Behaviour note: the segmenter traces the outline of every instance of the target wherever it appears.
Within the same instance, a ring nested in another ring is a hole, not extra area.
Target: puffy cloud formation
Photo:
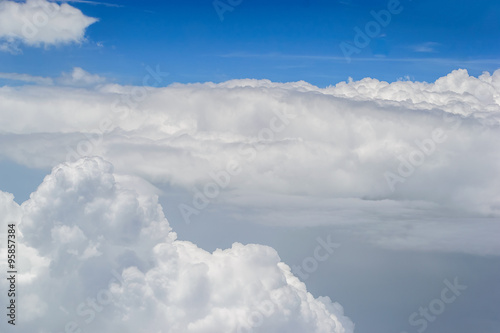
[[[0,212],[4,218],[2,230],[7,230],[6,224],[15,222],[18,226],[18,253],[23,253],[18,284],[21,289],[17,301],[20,315],[15,329],[32,333],[89,331],[96,332],[199,332],[302,332],[347,333],[353,331],[353,324],[343,313],[342,307],[324,297],[315,299],[280,259],[275,250],[266,246],[233,244],[232,248],[208,253],[189,242],[177,240],[157,201],[157,196],[148,192],[140,193],[128,186],[141,181],[134,177],[115,175],[111,164],[99,158],[85,158],[74,163],[57,166],[25,203],[19,206],[13,202],[12,195],[0,191]],[[1,279],[0,286],[1,290],[7,290],[7,280]],[[1,261],[0,270],[7,271],[6,263]],[[4,319],[0,325],[3,332],[7,325]],[[1,253],[6,250],[2,241]]]
[[[436,108],[443,109],[449,113],[483,119],[494,118],[493,122],[498,123],[498,114],[500,102],[500,69],[491,74],[486,72],[477,78],[470,76],[466,70],[462,69],[454,71],[448,75],[437,80],[433,83],[405,81],[400,81],[392,83],[382,82],[376,79],[366,78],[357,82],[339,83],[333,88],[328,89],[333,95],[361,100],[373,100],[394,101],[412,109],[429,110]]]
[[[59,4],[45,0],[27,0],[26,2],[4,1],[0,2],[0,51],[7,51],[13,53],[20,53],[19,44],[21,42],[27,45],[36,47],[41,46],[56,45],[74,42],[79,43],[83,41],[86,28],[97,21],[97,19],[85,16],[80,10],[65,3]]]
[[[150,87],[162,82],[164,74],[160,69],[147,68],[143,82],[147,86],[127,86],[100,83],[86,88],[52,86],[0,87],[1,117],[6,120],[0,124],[0,152],[8,158],[29,166],[51,167],[65,160],[75,160],[82,156],[99,155],[112,162],[118,172],[139,175],[158,186],[167,185],[190,191],[193,197],[178,206],[187,221],[196,219],[209,204],[233,212],[237,216],[261,223],[306,225],[377,222],[418,225],[417,229],[406,226],[398,232],[399,244],[423,244],[421,238],[436,229],[454,239],[436,248],[499,254],[498,244],[471,239],[468,225],[479,218],[489,220],[481,230],[489,235],[499,235],[500,199],[499,150],[500,70],[473,78],[464,70],[456,70],[432,83],[404,81],[389,83],[369,78],[341,83],[322,89],[304,82],[276,83],[265,80],[233,80],[221,83],[175,84],[161,88]],[[459,236],[446,230],[459,227]]]
[[[92,86],[105,83],[106,79],[98,75],[90,73],[86,71],[79,67],[74,67],[71,73],[63,73],[61,77],[57,79],[58,83],[62,85],[75,86]]]

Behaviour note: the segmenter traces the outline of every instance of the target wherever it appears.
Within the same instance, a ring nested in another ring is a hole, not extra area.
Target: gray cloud
[[[500,204],[498,167],[500,155],[495,143],[499,141],[500,71],[472,78],[465,70],[457,70],[433,83],[402,81],[389,83],[367,78],[322,89],[304,82],[276,83],[266,80],[233,80],[218,84],[174,84],[164,88],[95,83],[86,88],[28,86],[0,88],[3,105],[0,144],[1,153],[16,162],[31,166],[50,167],[67,159],[74,160],[83,155],[99,155],[112,162],[118,172],[137,175],[157,185],[175,186],[191,192],[191,198],[180,204],[190,219],[202,218],[205,207],[228,210],[249,221],[270,224],[307,225],[377,223],[382,234],[375,232],[375,243],[392,236],[384,223],[393,223],[401,238],[395,244],[425,249],[431,242],[437,250],[499,254],[495,242],[471,238],[467,226],[476,219],[487,219],[482,232],[497,235]],[[445,230],[449,227],[452,232],[438,232],[451,240],[441,244],[431,233],[432,229]],[[406,228],[408,224],[418,224],[419,228]]]

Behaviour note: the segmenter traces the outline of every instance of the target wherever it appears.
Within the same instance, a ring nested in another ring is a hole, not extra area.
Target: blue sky
[[[360,1],[354,0],[332,1],[308,0],[276,1],[243,1],[222,14],[222,22],[212,1],[110,1],[105,4],[71,3],[86,15],[100,19],[86,30],[87,40],[80,45],[71,44],[63,46],[40,48],[21,47],[23,54],[0,53],[0,72],[26,73],[38,76],[56,76],[77,66],[122,83],[141,83],[145,66],[158,66],[170,74],[166,84],[173,82],[218,82],[238,78],[263,78],[281,82],[304,80],[319,86],[327,86],[349,78],[360,79],[367,76],[389,81],[407,77],[413,80],[433,81],[457,68],[466,68],[472,76],[485,71],[493,71],[499,67],[500,3],[491,0],[475,1],[417,1],[401,0],[397,14],[392,14],[390,23],[381,29],[358,54],[353,54],[351,62],[347,62],[340,47],[341,42],[353,43],[358,26],[363,32],[367,23],[375,21],[371,13],[387,9],[388,1]]]

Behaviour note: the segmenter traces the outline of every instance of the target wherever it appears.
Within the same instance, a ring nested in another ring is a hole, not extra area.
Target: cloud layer
[[[6,223],[18,223],[19,248],[22,258],[19,279],[20,293],[18,299],[20,317],[16,328],[29,332],[53,332],[83,330],[95,332],[285,332],[353,332],[353,324],[343,313],[342,307],[324,297],[316,299],[307,291],[305,285],[294,276],[272,248],[255,244],[245,245],[236,243],[229,249],[209,253],[189,242],[177,240],[157,201],[157,196],[147,192],[141,194],[129,185],[142,182],[135,177],[114,175],[112,165],[99,158],[87,158],[72,164],[57,166],[22,206],[15,204],[11,195],[0,191],[0,209],[5,222],[2,230],[7,230]],[[3,278],[0,287],[5,290],[7,281]],[[0,269],[6,271],[6,263],[2,262]],[[1,321],[2,332],[7,324]],[[2,254],[7,249],[2,245]]]
[[[80,10],[65,3],[60,4],[43,0],[28,0],[24,2],[4,1],[0,2],[0,51],[7,51],[13,53],[20,53],[19,43],[34,47],[46,46],[73,43],[79,43],[83,41],[86,28],[97,21],[97,19],[85,16]]]
[[[471,242],[475,253],[498,253],[498,246],[490,242],[482,244],[470,238],[466,220],[489,219],[483,231],[491,235],[499,235],[500,200],[499,151],[495,144],[499,142],[500,88],[500,70],[473,78],[464,70],[457,70],[433,83],[405,81],[389,83],[370,78],[342,83],[322,89],[304,82],[276,83],[265,80],[234,80],[216,84],[175,84],[162,88],[150,87],[162,82],[164,75],[160,70],[147,67],[143,86],[125,86],[95,81],[95,85],[84,88],[61,86],[0,87],[1,117],[6,120],[0,124],[0,152],[8,158],[29,166],[48,167],[83,156],[99,155],[112,162],[119,172],[137,175],[159,186],[167,185],[189,191],[192,197],[178,207],[187,219],[191,220],[203,215],[204,209],[211,205],[258,223],[298,225],[345,224],[372,222],[405,225],[419,221],[418,226],[427,226],[423,230],[403,227],[404,239],[419,239],[438,224],[445,235],[449,228],[461,228],[454,246],[444,245],[435,247],[456,250]],[[249,209],[257,215],[245,214]]]

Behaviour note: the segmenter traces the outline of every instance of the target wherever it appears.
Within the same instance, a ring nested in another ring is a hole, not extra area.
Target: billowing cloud
[[[97,21],[97,19],[86,16],[78,9],[66,3],[59,4],[44,0],[27,0],[26,2],[4,1],[0,2],[0,51],[5,51],[13,53],[20,53],[19,44],[22,43],[26,45],[36,47],[72,43],[79,43],[83,41],[86,28]]]
[[[398,244],[428,244],[418,240],[436,230],[451,239],[433,248],[481,253],[498,253],[498,245],[471,237],[467,226],[476,219],[487,219],[482,232],[492,235],[499,235],[500,201],[499,149],[500,70],[473,78],[464,70],[456,70],[432,83],[405,81],[389,83],[370,78],[342,83],[322,89],[304,82],[276,83],[266,80],[233,80],[217,84],[175,84],[162,88],[152,88],[163,74],[150,68],[144,79],[145,86],[126,86],[100,83],[83,89],[57,86],[0,87],[1,117],[6,120],[0,123],[0,153],[16,162],[35,167],[51,167],[65,160],[75,160],[82,156],[99,155],[112,162],[118,172],[140,176],[160,187],[169,185],[192,193],[190,197],[178,206],[187,221],[202,217],[207,206],[230,212],[250,222],[295,225],[346,224],[373,222],[395,225],[385,231],[397,229]],[[419,228],[406,227],[418,221]],[[448,231],[458,227],[458,233]]]
[[[134,177],[114,174],[112,165],[99,158],[85,158],[74,163],[56,166],[26,203],[19,206],[13,202],[13,196],[0,191],[0,211],[3,223],[2,230],[7,230],[7,223],[16,223],[18,230],[18,253],[22,253],[19,270],[18,285],[22,290],[17,299],[19,317],[15,329],[32,333],[85,331],[100,332],[184,332],[296,332],[353,333],[353,324],[343,313],[343,308],[326,297],[314,298],[281,260],[275,250],[267,246],[234,244],[230,249],[206,252],[190,242],[178,240],[165,217],[156,195],[143,186],[139,192],[128,185],[142,182]],[[0,288],[6,290],[8,280],[1,279]],[[6,262],[2,260],[0,268],[3,272],[7,271]],[[3,332],[8,324],[4,319],[0,325]],[[1,253],[6,250],[2,241]]]

